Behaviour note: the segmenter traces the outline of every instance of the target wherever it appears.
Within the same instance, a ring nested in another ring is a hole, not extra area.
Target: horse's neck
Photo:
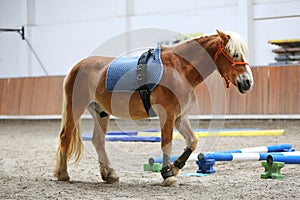
[[[214,63],[213,58],[218,48],[218,39],[217,35],[210,35],[212,36],[207,36],[188,41],[173,47],[172,51],[178,56],[180,57],[181,63],[177,70],[182,71],[186,78],[194,88],[199,84],[206,78],[216,69],[216,65]]]

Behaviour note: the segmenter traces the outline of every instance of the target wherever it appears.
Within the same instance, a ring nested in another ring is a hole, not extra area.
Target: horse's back
[[[105,68],[107,68],[109,64],[114,58],[112,57],[93,56],[92,56],[86,58],[81,61],[80,70],[85,70],[83,71],[89,73],[95,72],[95,73],[99,72]]]
[[[93,57],[88,57],[80,61],[70,70],[65,79],[64,84],[64,89],[67,94],[72,94],[73,97],[77,96],[78,97],[88,96],[91,101],[95,95],[96,89],[100,81],[101,80],[105,79],[106,70],[109,64],[114,58],[113,57],[91,56]]]
[[[88,57],[80,61],[71,69],[66,78],[68,79],[72,79],[76,78],[78,80],[84,78],[93,79],[97,77],[99,81],[99,79],[103,74],[103,72],[105,72],[109,64],[114,58],[112,57],[93,56],[89,57]]]

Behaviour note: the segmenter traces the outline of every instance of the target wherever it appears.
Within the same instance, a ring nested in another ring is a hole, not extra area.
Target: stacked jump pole
[[[201,153],[197,154],[193,153],[189,159],[189,161],[195,161],[199,167],[196,173],[203,173],[208,174],[215,173],[213,166],[216,161],[265,161],[269,167],[273,165],[273,163],[283,163],[282,168],[284,164],[300,164],[300,151],[296,151],[293,149],[291,144],[279,144],[277,145],[265,146],[245,148],[241,149],[221,151],[219,152]],[[149,165],[153,165],[158,163],[162,163],[162,157],[153,157],[148,160]],[[170,157],[170,161],[173,162],[177,159],[178,155],[174,155]]]
[[[238,150],[232,150],[220,152],[210,153],[205,153],[207,154],[200,153],[196,162],[199,167],[197,173],[215,173],[213,166],[216,161],[266,161],[270,166],[275,162],[281,162],[285,164],[300,164],[300,152],[295,152],[290,144],[280,144],[278,145],[259,147],[249,148]]]
[[[279,145],[263,146],[255,147],[239,149],[234,150],[230,150],[222,151],[214,153],[209,153],[212,154],[233,153],[259,153],[278,152],[284,152],[293,151],[292,145],[290,144],[277,144]],[[150,165],[156,163],[162,163],[163,158],[161,157],[150,157],[148,161]],[[194,153],[190,155],[189,161],[195,161],[198,159],[199,155],[195,153]],[[179,155],[173,155],[171,156],[170,157],[170,161],[172,162],[176,160],[178,156]]]

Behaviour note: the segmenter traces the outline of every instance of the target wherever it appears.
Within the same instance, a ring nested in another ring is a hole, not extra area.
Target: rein
[[[227,75],[223,76],[224,80],[225,78],[226,88],[229,88],[230,83],[229,79],[229,75],[231,70],[233,66],[238,65],[249,65],[248,63],[244,62],[237,62],[233,60],[230,56],[228,56],[224,50],[222,43],[222,41],[220,38],[220,42],[218,50],[214,56],[214,61],[216,62],[217,59],[220,54],[223,54],[227,60],[231,63],[229,67],[228,66],[228,70]]]

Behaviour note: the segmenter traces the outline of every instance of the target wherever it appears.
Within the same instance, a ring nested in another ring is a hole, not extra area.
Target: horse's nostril
[[[250,87],[251,85],[250,80],[248,79],[245,81],[247,86]]]

